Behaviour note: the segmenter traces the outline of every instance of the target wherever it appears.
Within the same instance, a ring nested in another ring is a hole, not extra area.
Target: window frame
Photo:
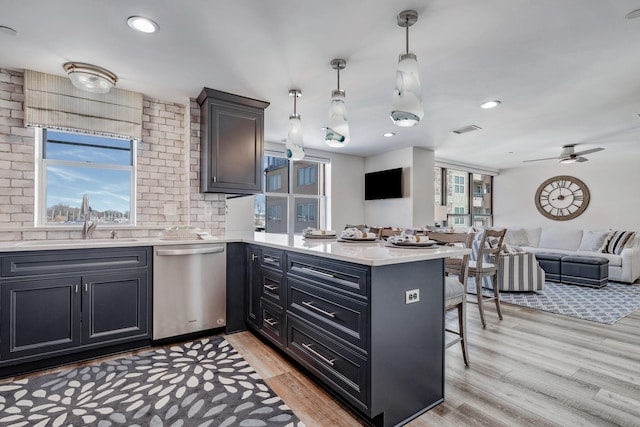
[[[129,195],[129,223],[109,223],[108,227],[121,228],[136,226],[137,222],[136,208],[137,192],[137,140],[133,139],[114,138],[106,135],[96,135],[71,129],[63,129],[51,128],[55,132],[117,139],[131,142],[131,164],[126,166],[120,165],[90,164],[65,160],[49,159],[45,157],[47,137],[47,128],[36,127],[34,136],[35,142],[34,205],[34,226],[38,228],[51,228],[70,229],[81,228],[82,224],[51,223],[47,222],[47,166],[53,165],[68,166],[115,170],[130,170]]]
[[[267,191],[267,180],[265,177],[264,191],[260,196],[264,197],[265,215],[264,232],[279,234],[300,234],[302,231],[295,231],[298,217],[296,199],[314,199],[317,203],[317,220],[318,228],[326,228],[329,214],[328,209],[327,180],[327,168],[330,164],[328,159],[324,159],[307,156],[298,162],[310,162],[316,164],[298,168],[294,167],[297,161],[287,161],[287,178],[288,188],[282,188],[283,192],[271,192]],[[286,198],[286,207],[287,217],[286,232],[267,231],[268,211],[267,197],[282,198]],[[295,193],[292,192],[294,188],[298,187],[302,188],[316,185],[318,188],[318,194]],[[302,171],[305,179],[309,178],[311,172],[307,170],[315,169],[313,178],[310,183],[303,185],[298,185],[298,174]],[[264,152],[265,157],[285,158],[282,154],[268,151]],[[255,224],[256,230],[259,224]],[[307,201],[304,206],[308,205]]]
[[[449,167],[436,164],[433,169],[439,168],[440,198],[440,205],[447,206],[447,224],[454,226],[474,226],[474,224],[481,222],[488,222],[487,228],[493,226],[494,206],[494,197],[493,188],[494,176],[488,173],[470,171],[462,167]],[[457,186],[469,184],[468,188],[467,199],[468,212],[462,213],[449,212],[450,208],[448,197],[449,197],[449,186],[447,176],[449,170],[453,170],[464,173],[465,184],[455,183],[455,177],[451,185],[451,198],[453,194],[462,194],[455,191]],[[490,194],[490,214],[481,214],[473,212],[473,200],[476,193],[472,191],[474,173],[490,177],[490,183],[485,183],[484,190]],[[438,191],[434,188],[434,192],[438,195]],[[433,183],[435,184],[439,183],[437,179]]]

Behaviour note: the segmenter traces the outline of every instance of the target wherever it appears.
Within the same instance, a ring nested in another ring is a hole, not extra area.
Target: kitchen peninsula
[[[33,251],[48,259],[58,251],[67,252],[72,249],[156,247],[174,244],[226,244],[227,263],[226,332],[231,333],[249,328],[292,359],[316,380],[353,409],[370,424],[378,426],[400,425],[435,406],[444,400],[444,335],[443,296],[444,258],[468,253],[467,249],[450,247],[398,248],[385,246],[385,242],[340,242],[334,239],[305,239],[300,236],[251,233],[242,235],[229,235],[208,240],[170,241],[147,239],[7,242],[0,245],[0,257],[8,260],[18,252]],[[8,333],[12,330],[5,324],[3,331]]]

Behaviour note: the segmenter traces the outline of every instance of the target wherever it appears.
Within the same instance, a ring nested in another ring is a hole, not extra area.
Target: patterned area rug
[[[546,282],[544,291],[513,293],[501,292],[500,297],[501,302],[509,303],[549,312],[605,324],[612,324],[634,312],[640,308],[640,285],[632,285],[609,282],[605,287],[598,289],[581,286],[550,282]],[[475,285],[471,277],[468,285],[468,292],[475,294]],[[483,289],[483,295],[492,296],[493,292],[487,289]]]
[[[305,426],[223,337],[217,336],[170,347],[154,349],[148,352],[51,374],[46,374],[12,382],[0,384],[0,425],[25,426],[163,426],[244,426],[248,427],[271,426],[301,427]]]

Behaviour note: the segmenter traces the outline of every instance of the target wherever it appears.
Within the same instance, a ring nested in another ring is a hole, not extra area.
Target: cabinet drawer
[[[368,368],[367,360],[361,357],[336,343],[317,331],[305,322],[288,316],[287,329],[287,346],[286,351],[329,386],[360,409],[366,410],[368,406],[367,389],[368,378],[367,373]]]
[[[367,267],[330,260],[323,258],[303,255],[295,253],[287,253],[287,270],[290,275],[295,275],[301,277],[338,289],[361,295],[367,297],[367,292],[368,269]]]
[[[111,270],[119,270],[125,268],[143,268],[149,266],[150,249],[145,247],[134,247],[132,248],[93,248],[43,251],[34,251],[6,254],[1,257],[0,266],[1,277],[15,277],[84,271]]]
[[[282,273],[265,268],[261,268],[262,278],[262,296],[282,308],[284,306],[283,301],[284,297],[283,277]]]
[[[261,247],[261,265],[273,268],[282,271],[283,269],[284,251],[270,248],[266,247]]]
[[[261,301],[262,319],[262,332],[269,338],[281,347],[284,345],[284,317],[282,308],[276,306],[263,298]]]
[[[367,350],[367,319],[368,307],[366,303],[352,298],[347,297],[316,287],[295,279],[289,278],[288,283],[288,310],[309,321],[319,328],[326,330],[365,351]]]

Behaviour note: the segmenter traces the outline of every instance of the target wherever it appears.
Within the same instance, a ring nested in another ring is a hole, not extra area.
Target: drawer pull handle
[[[333,279],[337,278],[332,274],[328,273],[327,273],[313,269],[314,268],[305,267],[301,267],[302,269],[303,270],[316,274],[332,278]]]
[[[255,254],[251,254],[251,260],[253,261],[259,258],[259,256]]]
[[[277,258],[272,257],[268,256],[265,256],[264,259],[265,262],[275,263],[279,263],[279,259]]]
[[[329,317],[334,318],[336,317],[334,312],[329,312],[322,309],[316,306],[311,302],[303,301],[302,304],[303,305],[316,311]]]
[[[269,285],[265,284],[264,287],[266,289],[273,292],[277,290],[278,288],[278,287],[273,285]]]
[[[75,286],[75,293],[78,293],[79,291],[79,286],[77,283]]]
[[[274,319],[270,318],[272,319],[264,319],[264,322],[268,324],[269,326],[273,327],[277,325],[278,323],[278,321]]]
[[[303,343],[302,346],[308,351],[326,363],[331,366],[335,366],[335,360],[337,359],[328,359],[310,347],[314,344],[307,344]]]

